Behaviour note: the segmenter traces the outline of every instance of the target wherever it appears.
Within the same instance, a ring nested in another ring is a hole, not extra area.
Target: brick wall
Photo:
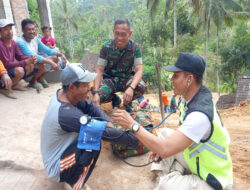
[[[239,105],[241,101],[249,101],[250,103],[250,76],[243,76],[239,77],[237,88],[236,96],[236,100],[235,104],[238,105]]]
[[[26,18],[29,18],[28,7],[27,9],[27,4],[26,0],[10,0],[11,5],[12,9],[13,18],[14,18],[15,25],[17,36],[20,36],[22,34],[21,25],[21,21]]]

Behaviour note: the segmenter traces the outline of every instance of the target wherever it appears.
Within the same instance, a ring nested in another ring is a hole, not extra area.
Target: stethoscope
[[[155,160],[149,162],[145,164],[138,165],[132,164],[128,162],[123,158],[119,156],[119,152],[118,151],[114,151],[115,155],[119,158],[125,163],[130,166],[137,167],[142,167],[147,166],[153,163],[154,162],[159,162],[163,159],[161,157],[157,158],[159,159],[155,161]],[[151,130],[156,128],[162,125],[162,123],[174,113],[175,113],[178,108],[179,108],[181,101],[181,99],[179,99],[178,104],[173,111],[172,111],[164,118],[163,119],[160,123],[155,126],[151,127],[145,127],[146,130]],[[99,117],[83,116],[80,119],[80,123],[84,125],[88,124],[92,119],[101,120],[99,121],[104,121],[103,119]],[[108,137],[110,140],[114,140],[120,138],[122,134],[116,137],[112,137],[114,138],[110,139],[110,137]]]

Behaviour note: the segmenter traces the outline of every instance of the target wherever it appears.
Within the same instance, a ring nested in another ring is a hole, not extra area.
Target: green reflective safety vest
[[[184,103],[181,103],[180,108],[180,124],[182,124],[188,114],[189,114],[193,111],[199,111],[207,115],[212,125],[211,135],[205,140],[200,142],[199,144],[193,143],[187,148],[183,152],[184,157],[187,164],[192,173],[197,175],[205,181],[212,187],[216,190],[221,190],[225,188],[228,184],[233,184],[233,179],[232,162],[229,151],[230,139],[229,135],[226,129],[223,125],[220,118],[219,114],[211,98],[210,105],[203,102],[205,104],[198,106],[197,102],[202,104],[202,99],[200,102],[197,98],[203,97],[207,96],[206,88],[204,91],[204,86],[202,86],[203,90],[198,91],[199,95],[194,97],[196,100],[192,101],[186,108]],[[208,106],[213,109],[212,116],[206,113]]]

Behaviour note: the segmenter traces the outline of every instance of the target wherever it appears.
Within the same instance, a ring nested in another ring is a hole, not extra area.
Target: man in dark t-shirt
[[[46,174],[51,179],[58,182],[65,182],[70,185],[73,189],[80,189],[85,184],[94,168],[100,152],[100,147],[101,139],[118,143],[125,144],[129,146],[137,146],[138,141],[132,132],[121,131],[113,127],[108,116],[98,106],[87,99],[88,93],[90,90],[90,82],[94,80],[96,76],[96,73],[91,73],[85,69],[83,65],[79,63],[72,63],[67,65],[65,69],[62,70],[61,77],[63,88],[58,90],[52,97],[42,124],[41,137],[41,151]],[[90,124],[91,132],[84,132],[85,136],[91,139],[97,139],[97,143],[93,143],[97,149],[91,148],[82,148],[83,144],[85,146],[92,147],[93,142],[90,144],[86,143],[80,144],[86,140],[81,140],[81,131],[87,128]],[[89,123],[86,115],[97,118],[105,122],[101,122],[104,128],[100,131],[98,127],[91,123],[92,119]],[[91,134],[95,136],[92,138]],[[98,137],[97,133],[100,134]]]

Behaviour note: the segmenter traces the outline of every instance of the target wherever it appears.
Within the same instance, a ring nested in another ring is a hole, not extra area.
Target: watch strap
[[[93,90],[93,94],[97,94],[100,95],[100,91],[98,90]]]

